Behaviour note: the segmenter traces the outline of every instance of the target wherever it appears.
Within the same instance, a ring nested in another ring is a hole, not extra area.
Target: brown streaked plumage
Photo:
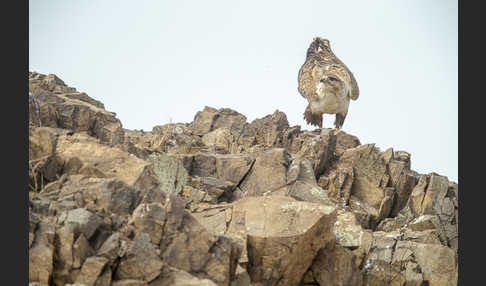
[[[304,113],[304,119],[308,123],[322,128],[322,117],[324,113],[329,114],[336,114],[335,126],[338,131],[341,128],[347,115],[350,99],[357,100],[359,96],[359,89],[356,81],[352,73],[341,60],[338,59],[331,50],[329,40],[316,36],[307,51],[306,60],[299,71],[298,78],[298,89],[300,94],[308,100],[309,104]]]

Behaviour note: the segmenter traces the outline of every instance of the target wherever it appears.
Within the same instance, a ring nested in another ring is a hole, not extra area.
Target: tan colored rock
[[[321,285],[362,285],[362,275],[357,263],[355,254],[349,250],[336,243],[328,243],[325,247],[319,250],[310,269],[315,280]]]
[[[69,136],[59,136],[57,145],[56,152],[64,161],[68,161],[71,157],[78,157],[84,164],[88,164],[96,167],[109,178],[117,178],[129,186],[131,186],[138,190],[139,195],[143,200],[154,201],[162,201],[165,196],[159,189],[159,183],[153,172],[150,163],[143,160],[116,147],[111,147],[101,144],[95,139],[89,136],[81,134],[76,134]]]
[[[458,274],[457,269],[457,258],[454,250],[444,246],[435,244],[426,244],[409,242],[408,243],[417,263],[420,267],[423,273],[423,279],[428,282],[430,286],[439,285],[457,285]]]
[[[109,267],[105,267],[102,273],[97,279],[95,283],[95,286],[109,286],[111,285],[112,275],[112,269]]]
[[[252,166],[254,162],[254,159],[247,155],[243,154],[232,154],[230,155],[220,155],[216,156],[215,164],[216,166],[216,177],[222,180],[231,182],[238,185],[249,171]]]
[[[113,281],[111,285],[114,286],[146,286],[150,285],[146,282],[142,280],[128,279],[125,279],[121,280]]]
[[[122,239],[122,235],[118,232],[115,232],[109,236],[98,250],[96,255],[104,257],[108,259],[111,264],[118,258],[124,256],[127,251],[128,245],[126,241]]]
[[[53,273],[53,281],[55,285],[64,285],[73,282],[70,278],[70,271],[73,266],[73,254],[74,232],[74,227],[71,225],[65,225],[57,229],[56,228],[55,243],[55,266]]]
[[[442,244],[437,230],[435,229],[429,229],[421,231],[413,231],[409,229],[405,229],[404,231],[404,235],[403,240],[405,240],[419,243],[430,244],[437,244],[441,245]]]
[[[297,140],[300,140],[299,148],[295,150],[291,150],[293,157],[297,159],[310,161],[316,177],[318,177],[326,171],[330,160],[333,157],[336,145],[336,136],[329,130],[323,130],[319,133],[313,132],[303,132],[298,136]]]
[[[206,134],[202,137],[202,141],[206,146],[215,148],[216,149],[220,150],[225,153],[226,153],[230,152],[232,144],[233,143],[235,138],[233,136],[230,129],[228,128],[218,128]]]
[[[296,201],[290,197],[273,195],[262,197],[247,197],[230,204],[201,208],[194,213],[195,217],[208,229],[219,234],[225,234],[242,246],[243,252],[239,262],[248,264],[249,274],[252,278],[253,283],[276,283],[280,276],[286,285],[297,285],[292,283],[298,283],[311,263],[318,250],[334,237],[331,228],[335,221],[336,212],[333,207],[313,203]],[[268,278],[264,272],[269,268],[273,268],[273,273]],[[247,241],[247,236],[252,241]]]
[[[359,139],[355,136],[348,134],[345,132],[341,130],[336,136],[336,143],[335,154],[336,156],[340,156],[348,149],[357,147],[361,144]],[[330,128],[328,129],[323,129],[322,131],[326,130],[330,130]]]
[[[413,190],[407,204],[397,217],[401,219],[402,224],[408,224],[417,225],[417,220],[426,222],[431,221],[436,229],[443,244],[451,247],[457,252],[458,232],[458,221],[457,184],[450,183],[446,177],[434,173],[421,176],[418,183]]]
[[[164,206],[158,203],[153,203],[149,204],[141,204],[135,209],[129,222],[129,224],[133,224],[134,227],[137,233],[139,232],[143,232],[149,235],[152,243],[156,245],[160,243],[163,233],[163,229],[166,218],[166,214]]]
[[[240,188],[247,196],[261,196],[272,192],[287,186],[287,169],[290,164],[290,155],[284,148],[273,148],[266,151],[257,158],[252,168],[241,183]]]
[[[416,183],[417,185],[416,174],[410,170],[410,160],[406,161],[402,161],[396,160],[393,156],[388,164],[388,171],[390,175],[390,183],[391,187],[395,188],[396,194],[396,201],[392,210],[391,213],[392,216],[396,216],[401,209],[405,206]]]
[[[334,225],[333,231],[336,238],[336,242],[340,245],[347,248],[356,249],[362,245],[362,238],[364,234],[364,231],[357,221],[354,214],[351,212],[346,212],[339,210],[336,221]]]
[[[126,256],[121,260],[119,265],[116,270],[115,275],[115,280],[128,279],[134,279],[143,280],[149,282],[157,278],[160,274],[163,263],[159,256],[156,253],[155,247],[151,242],[149,235],[143,232],[141,232],[136,235],[129,248]]]
[[[49,284],[53,271],[54,241],[55,230],[53,225],[44,222],[40,222],[35,233],[35,239],[29,251],[29,282],[38,282],[47,285]]]
[[[226,127],[224,128],[233,129],[238,132],[241,132],[246,122],[246,117],[237,112],[230,109],[224,108],[218,110],[210,107],[206,106],[203,111],[199,111],[196,115],[192,124],[194,134],[201,136],[219,128]]]
[[[366,270],[365,274],[363,278],[363,285],[378,286],[390,285],[391,286],[401,286],[406,285],[406,280],[404,276],[400,271],[400,267],[388,263],[381,260],[378,260],[369,266]]]
[[[339,169],[335,169],[331,170],[325,175],[320,176],[318,183],[323,189],[325,189],[328,196],[338,201],[341,206],[345,206],[349,201],[351,194],[351,189],[354,179],[354,175],[353,168],[348,166],[343,167],[339,167]]]
[[[165,266],[160,276],[155,280],[149,283],[150,286],[214,286],[219,285],[208,279],[198,278],[186,272],[179,269],[168,266]]]
[[[248,262],[247,269],[252,281],[256,283],[263,283],[267,285],[298,285],[303,276],[320,248],[324,247],[333,238],[332,227],[336,218],[336,211],[333,207],[303,202],[297,202],[287,197],[274,196],[270,197],[246,198],[248,200],[235,202],[235,212],[246,211],[248,236],[247,240]],[[253,207],[244,205],[252,203]],[[237,217],[232,218],[238,222]]]
[[[60,131],[54,128],[46,127],[41,127],[37,128],[33,128],[29,129],[29,161],[52,155],[54,153],[57,142],[57,137],[60,133]]]
[[[103,257],[91,256],[86,259],[82,266],[81,271],[77,276],[76,283],[83,284],[89,286],[94,286],[98,280],[101,276],[103,270],[108,261],[109,260]]]
[[[102,218],[84,208],[78,208],[67,212],[67,217],[65,223],[73,226],[73,230],[76,236],[81,233],[88,239],[90,239],[98,228],[103,222]]]
[[[283,192],[282,194],[290,196],[300,201],[305,201],[330,205],[331,203],[325,191],[317,184],[314,173],[312,164],[310,160],[305,159],[301,161],[297,160],[293,161],[287,174],[287,184],[291,183],[294,177],[294,173],[298,173],[297,174],[295,181],[291,186],[289,192]]]
[[[444,199],[447,194],[448,188],[448,182],[447,178],[442,176],[432,175],[429,181],[422,204],[422,214],[442,214],[442,203]]]
[[[190,124],[176,123],[171,123],[160,126],[155,126],[152,131],[153,136],[150,142],[150,147],[147,149],[151,151],[164,152],[171,154],[180,154],[193,153],[204,147],[200,137],[194,134]]]
[[[29,120],[37,126],[42,126],[69,129],[75,132],[87,132],[91,135],[112,146],[123,143],[124,137],[122,126],[120,121],[116,118],[116,114],[105,110],[103,104],[91,98],[84,93],[80,93],[67,87],[59,80],[55,80],[49,75],[41,80],[39,79],[29,79],[29,89],[32,105],[33,113],[39,118],[32,118]]]
[[[249,275],[245,268],[241,267],[243,266],[238,265],[236,270],[235,279],[231,282],[231,286],[251,286],[251,280]]]
[[[187,272],[201,279],[210,279],[219,285],[228,285],[233,278],[236,268],[236,264],[241,251],[240,247],[230,239],[224,236],[218,236],[208,232],[195,218],[184,209],[184,204],[181,199],[173,195],[170,198],[166,207],[167,217],[164,227],[163,236],[160,245],[161,252],[160,257],[171,266]]]
[[[72,247],[73,265],[72,263],[73,268],[80,268],[83,264],[87,257],[89,257],[95,254],[95,253],[85,236],[81,233],[76,240],[73,245]]]
[[[97,178],[96,176],[78,175],[72,175],[64,178],[60,184],[59,190],[55,189],[44,189],[41,193],[59,202],[58,207],[62,209],[71,205],[75,208],[83,208],[95,209],[107,213],[113,213],[119,215],[126,215],[131,214],[137,202],[141,200],[136,189],[128,185],[124,182],[116,178]],[[73,204],[66,205],[67,202],[71,202]]]
[[[276,110],[273,114],[265,116],[266,117],[256,119],[249,124],[245,129],[242,134],[243,137],[254,137],[256,144],[260,144],[269,147],[273,146],[277,147],[282,146],[283,140],[283,133],[289,126],[285,113]]]

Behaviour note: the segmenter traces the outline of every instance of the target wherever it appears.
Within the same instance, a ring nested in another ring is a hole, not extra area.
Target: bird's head
[[[328,39],[320,37],[314,37],[313,40],[312,44],[311,42],[311,47],[316,53],[321,51],[324,50],[330,50],[330,43]]]

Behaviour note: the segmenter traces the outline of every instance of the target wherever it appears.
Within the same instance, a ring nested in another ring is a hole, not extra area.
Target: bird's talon
[[[338,128],[333,128],[333,131],[335,135],[339,133],[340,131],[340,129]]]

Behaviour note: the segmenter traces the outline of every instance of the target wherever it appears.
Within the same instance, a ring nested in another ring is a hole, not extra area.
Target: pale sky
[[[342,130],[359,138],[362,144],[374,143],[383,151],[390,147],[411,152],[412,169],[421,173],[435,172],[457,182],[458,176],[458,2],[449,0],[303,1],[171,1],[29,0],[29,71],[57,75],[67,84],[104,103],[106,109],[116,113],[124,128],[151,131],[153,126],[174,122],[190,123],[197,112],[207,106],[233,109],[246,116],[248,122],[279,110],[286,113],[290,126],[300,125],[302,129],[313,130],[303,119],[303,113],[308,103],[297,91],[298,70],[304,62],[306,51],[313,38],[317,36],[328,38],[334,52],[354,74],[360,89],[360,99],[351,102]],[[333,127],[334,115],[324,115],[324,127]]]

